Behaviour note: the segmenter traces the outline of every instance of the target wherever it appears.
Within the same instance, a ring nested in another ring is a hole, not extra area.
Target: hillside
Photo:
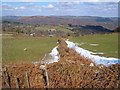
[[[113,31],[116,32],[120,32],[120,26],[119,26]]]
[[[91,34],[104,33],[111,33],[114,31],[110,29],[108,29],[102,26],[92,25],[80,26],[82,25],[72,25],[70,26],[71,32],[72,30],[75,34],[79,35],[80,33],[80,35]]]
[[[112,30],[116,28],[118,23],[118,19],[116,18],[107,17],[109,18],[102,17],[98,17],[86,16],[21,16],[23,17],[19,16],[21,17],[13,16],[3,16],[2,19],[5,20],[11,21],[15,21],[23,23],[34,24],[44,24],[55,25],[59,25],[61,24],[66,25],[70,24],[77,25],[98,25],[106,27],[104,28],[112,29]]]
[[[2,24],[3,33],[10,33],[8,32],[17,33],[22,33],[22,35],[27,34],[27,36],[30,36],[30,34],[34,34],[34,36],[65,36],[69,35],[68,36],[72,35],[76,36],[90,34],[100,34],[111,33],[115,31],[118,26],[117,25],[117,18],[108,18],[100,17],[80,16],[30,16],[24,16],[20,17],[14,16],[4,16],[2,21],[3,25]]]

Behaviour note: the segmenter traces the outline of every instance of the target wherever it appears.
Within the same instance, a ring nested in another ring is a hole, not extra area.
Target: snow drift
[[[94,55],[94,53],[90,51],[89,51],[77,46],[76,44],[72,42],[67,40],[66,42],[68,46],[66,47],[73,49],[74,50],[81,55],[92,60],[92,61],[96,63],[96,65],[102,64],[106,66],[108,66],[112,64],[116,64],[120,63],[120,59],[116,58],[109,57],[109,58],[96,55]],[[54,47],[50,54],[53,58],[54,59],[49,62],[50,63],[58,62],[59,58],[59,53],[57,49],[57,45],[55,48]]]
[[[58,62],[59,57],[59,53],[57,49],[57,45],[55,48],[53,48],[50,54],[53,58],[54,59],[49,62],[50,63]]]
[[[104,57],[102,57],[97,55],[93,55],[94,53],[79,47],[74,43],[67,40],[66,43],[68,44],[68,48],[70,48],[74,50],[81,55],[92,60],[92,61],[96,63],[96,65],[102,64],[106,66],[108,66],[112,64],[115,64],[120,63],[120,59],[114,58],[108,57],[110,58]]]

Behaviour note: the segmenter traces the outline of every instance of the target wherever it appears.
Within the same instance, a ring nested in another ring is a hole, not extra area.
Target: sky
[[[42,1],[47,2],[69,2],[67,1],[72,2],[119,2],[119,0],[0,0],[0,1],[5,2],[44,2]]]
[[[2,0],[2,15],[5,16],[67,16],[65,15],[74,16],[93,16],[110,17],[118,17],[118,2],[119,0],[89,0],[69,0],[69,3],[68,0],[60,0],[62,1],[54,0],[44,0],[44,3],[43,0],[14,0],[14,3],[13,0],[4,0],[4,3]]]

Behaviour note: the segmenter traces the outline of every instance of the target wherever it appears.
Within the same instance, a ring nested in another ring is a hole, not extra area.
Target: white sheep
[[[24,48],[24,51],[27,51],[27,48]]]

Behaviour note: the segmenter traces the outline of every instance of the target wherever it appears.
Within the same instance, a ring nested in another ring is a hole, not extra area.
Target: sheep
[[[24,48],[24,51],[27,51],[27,48]]]

